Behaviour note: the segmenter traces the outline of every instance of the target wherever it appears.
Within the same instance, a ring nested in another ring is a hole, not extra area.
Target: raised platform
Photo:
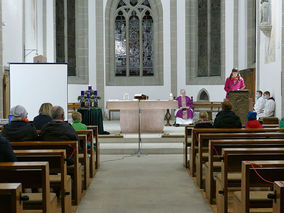
[[[163,134],[142,134],[142,149],[144,153],[149,154],[182,154],[183,152],[184,131],[184,127],[165,127]],[[116,155],[133,154],[137,151],[138,147],[138,134],[120,134],[120,126],[118,120],[114,120],[110,121],[104,121],[104,130],[110,132],[110,135],[100,135],[99,138],[101,146],[101,154],[112,154]]]

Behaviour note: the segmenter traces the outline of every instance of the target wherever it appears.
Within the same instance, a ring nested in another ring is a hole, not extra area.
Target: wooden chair
[[[241,169],[242,161],[269,160],[284,160],[284,148],[265,148],[267,149],[259,148],[225,148],[222,153],[223,157],[223,161],[221,167],[221,173],[217,175],[216,180],[216,197],[217,213],[228,213],[228,196],[230,191],[238,189],[241,185],[241,179],[243,178],[241,174]]]
[[[225,139],[221,140],[211,140],[209,141],[209,145],[208,162],[205,163],[205,172],[206,182],[205,187],[206,197],[211,205],[212,204],[214,203],[213,200],[215,197],[216,182],[214,180],[214,172],[221,172],[221,162],[222,158],[221,154],[223,148],[266,148],[280,147],[284,147],[284,139]]]
[[[54,213],[56,210],[56,203],[57,205],[56,196],[54,193],[50,193],[49,172],[49,167],[48,162],[10,162],[6,163],[0,163],[0,183],[21,183],[24,188],[42,188],[42,193],[32,193],[22,194],[28,196],[29,200],[23,203],[25,209],[41,209],[45,213]]]
[[[196,170],[197,184],[200,188],[204,189],[204,185],[202,181],[203,173],[202,167],[208,160],[208,148],[209,140],[218,139],[235,139],[248,138],[252,139],[261,138],[265,139],[268,138],[283,138],[284,140],[284,131],[283,133],[275,132],[262,132],[264,131],[258,132],[253,132],[249,130],[250,131],[244,129],[243,132],[237,133],[203,133],[199,134],[198,150],[196,156]]]
[[[51,188],[59,188],[61,193],[61,205],[62,213],[66,213],[71,212],[71,205],[72,207],[71,198],[71,177],[67,175],[67,167],[65,159],[66,159],[66,150],[55,149],[51,150],[13,150],[17,158],[17,161],[22,162],[41,161],[45,161],[49,162],[50,176],[50,184]]]
[[[22,190],[22,184],[20,183],[0,183],[0,200],[1,212],[14,213],[22,213],[23,211],[23,201],[22,203],[23,197],[21,196]]]
[[[81,164],[79,163],[78,150],[78,141],[28,141],[24,142],[10,142],[10,143],[14,150],[26,150],[37,149],[35,150],[42,149],[65,149],[68,157],[69,155],[70,157],[70,151],[72,150],[74,158],[74,165],[68,167],[67,172],[72,178],[72,197],[73,205],[79,205],[82,195],[82,191]],[[74,147],[71,150],[70,146]]]

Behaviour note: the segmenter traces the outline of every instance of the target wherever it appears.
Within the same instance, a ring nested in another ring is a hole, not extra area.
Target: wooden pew
[[[196,154],[196,169],[197,185],[202,189],[204,188],[204,184],[202,184],[202,180],[203,172],[202,168],[203,164],[207,162],[207,158],[204,158],[203,153],[205,152],[204,148],[208,150],[209,139],[210,140],[216,139],[220,139],[249,138],[278,138],[283,138],[284,140],[284,131],[283,133],[275,132],[245,132],[246,130],[244,132],[238,133],[229,133],[231,134],[225,133],[200,133],[199,135],[198,150],[198,154]],[[206,153],[208,153],[207,150]]]
[[[94,149],[92,149],[88,148],[88,152],[90,156],[90,177],[93,178],[96,172],[96,165],[97,153],[95,153]],[[91,147],[93,147],[94,145],[94,133],[92,129],[87,129],[89,130],[76,130],[76,131],[79,136],[80,133],[80,135],[82,134],[87,135],[87,138],[90,143],[91,143]],[[96,145],[97,141],[96,141],[95,145]]]
[[[274,194],[270,195],[269,198],[272,199],[273,199],[273,213],[283,213],[284,211],[284,185],[283,181],[275,181],[273,186],[274,192]]]
[[[228,198],[229,190],[238,189],[241,185],[241,174],[242,162],[247,160],[251,161],[260,160],[284,160],[284,148],[265,148],[267,149],[259,148],[226,148],[222,150],[223,160],[221,167],[221,173],[217,175],[216,180],[216,197],[217,213],[228,213]]]
[[[14,152],[17,158],[17,161],[21,162],[40,161],[45,161],[49,162],[50,176],[50,181],[51,187],[59,185],[59,186],[61,193],[61,205],[62,213],[66,213],[71,212],[71,205],[72,207],[71,198],[71,180],[70,176],[67,176],[67,167],[65,159],[66,159],[66,150],[54,149],[56,150],[14,150]],[[57,175],[58,173],[61,175]],[[52,174],[56,174],[56,175],[52,175]]]
[[[50,193],[49,172],[49,167],[48,162],[7,162],[3,163],[0,163],[0,183],[13,183],[17,182],[22,184],[23,188],[42,188],[42,193],[38,194],[39,193],[28,193],[29,200],[24,202],[24,209],[41,209],[45,213],[52,213],[56,212],[56,204],[57,206],[56,194]],[[39,202],[33,202],[33,200],[39,200]]]
[[[10,142],[10,143],[14,150],[21,150],[42,149],[65,149],[68,157],[70,154],[70,147],[71,145],[74,149],[74,165],[69,167],[67,170],[67,173],[70,174],[73,180],[72,183],[72,195],[73,205],[79,205],[81,198],[82,194],[82,190],[81,169],[81,165],[79,164],[78,149],[78,141],[27,141],[25,142]],[[71,173],[68,172],[70,171]]]
[[[192,130],[194,129],[194,125],[186,125],[185,128],[185,140],[183,144],[183,148],[184,162],[184,166],[185,168],[189,168],[188,155],[189,151],[187,150],[191,147],[191,143],[192,141],[189,142],[189,139],[192,139]]]
[[[259,191],[254,191],[252,194],[251,187],[272,187],[275,181],[284,180],[284,161],[280,161],[276,160],[277,161],[242,161],[242,171],[241,192],[234,192],[234,212],[239,213],[249,213],[251,208],[272,208],[273,204],[271,199],[270,201],[268,197],[271,197],[271,193],[263,190]]]
[[[79,139],[83,148],[83,149],[79,154],[79,160],[84,166],[84,168],[83,189],[85,189],[86,191],[90,184],[90,159],[89,154],[86,154],[86,158],[84,154],[84,153],[88,153],[87,142],[88,144],[87,135],[83,134],[78,134]]]
[[[213,205],[213,199],[215,198],[215,194],[216,184],[214,181],[213,173],[215,172],[219,172],[221,169],[221,162],[222,158],[221,154],[223,148],[262,148],[260,147],[267,148],[280,147],[284,147],[284,139],[225,139],[221,140],[210,140],[209,143],[209,152],[207,166],[205,163],[206,173],[206,182],[205,187],[206,197],[211,205],[212,203]]]
[[[22,213],[23,211],[23,203],[21,199],[22,186],[21,183],[0,183],[0,204],[1,212],[14,213]]]
[[[96,151],[95,167],[96,166],[95,168],[98,169],[100,168],[100,144],[98,138],[99,133],[98,130],[98,126],[92,126],[91,125],[87,126],[88,129],[92,129],[93,131],[93,137],[95,141]]]
[[[246,132],[275,132],[279,131],[279,128],[274,128],[254,129],[245,129],[241,128],[233,129],[211,128],[201,128],[195,129],[197,128],[193,129],[192,128],[192,132],[191,136],[192,140],[190,153],[190,173],[194,178],[195,174],[195,167],[196,161],[195,163],[196,156],[195,141],[198,141],[200,132],[201,133],[236,133],[241,132],[239,133]],[[185,162],[189,161],[188,160],[188,157],[187,148],[183,150],[185,155],[184,158]],[[187,141],[186,139],[184,147],[188,147]],[[185,163],[185,165],[188,165],[188,163]],[[186,126],[185,128],[190,128]]]

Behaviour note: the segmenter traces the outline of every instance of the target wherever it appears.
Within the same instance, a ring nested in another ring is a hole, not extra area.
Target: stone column
[[[233,106],[232,110],[235,114],[239,116],[241,120],[243,127],[247,122],[247,114],[249,110],[249,90],[241,90],[239,91],[230,91],[229,96],[229,100],[232,104]]]

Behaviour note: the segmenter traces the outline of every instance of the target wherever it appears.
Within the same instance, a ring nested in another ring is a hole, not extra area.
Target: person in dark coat
[[[229,100],[226,99],[222,104],[222,111],[219,112],[216,116],[214,123],[214,127],[217,128],[242,128],[242,124],[239,117],[232,111],[231,112],[232,106],[232,105]]]
[[[5,138],[1,136],[0,137],[0,162],[15,162],[17,160],[12,148],[8,140]]]
[[[51,115],[51,111],[52,105],[51,103],[43,103],[40,108],[39,111],[39,115],[34,118],[33,123],[36,129],[39,130],[46,124],[51,121],[52,121]]]
[[[78,136],[76,132],[72,126],[68,123],[64,122],[65,117],[64,116],[64,111],[62,107],[58,106],[54,106],[53,108],[52,106],[51,113],[52,121],[43,126],[40,133],[40,139],[46,141],[63,141],[74,140],[78,140]]]
[[[199,114],[199,119],[195,125],[194,128],[213,128],[212,122],[208,120],[208,113],[205,111],[201,111]]]
[[[71,124],[64,122],[65,117],[63,108],[59,106],[56,106],[52,107],[51,112],[52,121],[44,125],[40,133],[40,139],[44,141],[78,141],[78,136]],[[74,147],[70,147],[67,151],[69,153],[73,153],[70,155],[68,155],[67,165],[69,166],[74,164],[74,152],[75,148]],[[79,148],[80,150],[80,145]]]
[[[11,108],[10,114],[13,116],[10,124],[5,125],[2,131],[2,135],[10,141],[12,142],[25,141],[33,141],[38,139],[38,135],[36,129],[33,125],[34,124],[30,124],[27,118],[27,114],[28,114],[26,110],[23,106],[19,105],[15,106],[16,107]]]

